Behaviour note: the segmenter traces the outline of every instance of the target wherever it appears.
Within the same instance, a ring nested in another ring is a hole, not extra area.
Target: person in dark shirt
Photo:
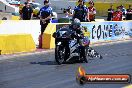
[[[108,10],[108,14],[107,21],[112,21],[114,11],[113,6],[112,4]]]
[[[125,20],[126,18],[126,12],[127,12],[124,6],[123,5],[119,6],[121,7],[121,10],[123,14],[122,16],[122,20]]]
[[[48,24],[49,22],[50,24],[50,21],[53,15],[52,10],[52,9],[49,5],[49,0],[45,0],[44,3],[44,8],[43,6],[40,10],[40,21],[41,29],[41,33],[42,35],[44,31]]]
[[[41,34],[39,36],[39,48],[42,48],[42,37],[43,33],[45,30],[48,24],[49,24],[52,17],[53,16],[52,9],[49,5],[49,0],[44,0],[44,7],[41,8],[39,12],[40,14],[39,13],[40,17],[40,21],[41,29]]]
[[[31,8],[29,3],[25,3],[25,5],[22,9],[22,19],[25,20],[30,20],[33,16],[33,9]]]
[[[67,7],[69,8],[63,10],[63,12],[66,16],[67,17],[73,16],[73,12],[71,8],[71,6]]]
[[[87,20],[87,9],[84,5],[85,1],[84,0],[80,0],[78,1],[79,5],[74,8],[74,10],[73,19],[77,18],[78,19],[82,22],[86,22]]]
[[[126,18],[126,20],[132,20],[132,6],[130,5],[129,4],[129,9],[127,9]]]

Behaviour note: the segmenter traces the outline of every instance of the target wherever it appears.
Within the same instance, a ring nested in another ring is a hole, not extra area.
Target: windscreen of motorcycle
[[[58,36],[56,37],[63,38],[69,38],[70,37],[70,33],[71,33],[69,29],[65,28],[62,28],[57,31]]]

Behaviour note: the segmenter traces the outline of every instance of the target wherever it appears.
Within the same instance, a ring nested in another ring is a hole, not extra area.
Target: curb
[[[91,43],[90,46],[99,46],[108,44],[109,45],[119,43],[128,42],[132,41],[132,38],[128,38],[126,39],[113,40],[105,41],[95,43]]]
[[[0,55],[0,60],[3,60],[16,57],[28,56],[33,55],[44,54],[49,53],[54,51],[54,49],[46,49],[48,50],[44,49],[40,51],[28,52],[18,53],[6,55]]]
[[[44,54],[49,53],[54,51],[54,49],[37,49],[36,51],[32,52],[25,52],[12,54],[6,55],[0,55],[0,60],[3,60],[16,57],[26,56],[33,55]],[[106,44],[110,45],[120,43],[128,42],[132,41],[132,38],[128,38],[130,39],[122,39],[118,40],[106,41],[95,43],[91,43],[90,45],[91,47],[98,46],[106,45]]]

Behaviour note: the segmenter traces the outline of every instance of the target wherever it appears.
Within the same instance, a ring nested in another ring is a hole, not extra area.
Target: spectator
[[[90,22],[89,13],[89,9],[87,7],[87,22]]]
[[[132,6],[130,4],[129,7],[127,10],[126,16],[126,20],[132,20]]]
[[[44,8],[43,6],[40,10],[40,21],[41,29],[41,33],[39,37],[39,48],[42,48],[42,37],[43,33],[45,30],[47,26],[50,22],[50,20],[51,20],[53,15],[52,10],[52,9],[49,5],[49,0],[45,0],[44,3]]]
[[[122,14],[121,7],[119,5],[117,8],[117,11],[113,13],[113,16],[112,21],[122,21],[122,17],[123,13]]]
[[[22,16],[21,16],[23,20],[28,20],[32,19],[33,15],[33,10],[30,5],[29,3],[25,3],[25,5],[22,9]]]
[[[126,10],[123,5],[119,6],[121,7],[122,14],[123,12],[122,18],[124,21],[126,18],[125,19],[126,15]]]
[[[112,21],[114,11],[113,6],[112,4],[108,10],[108,14],[107,21]]]
[[[89,11],[89,20],[91,21],[95,21],[96,9],[94,6],[94,2],[92,1],[89,2],[90,6],[88,7]]]
[[[72,11],[71,7],[70,5],[67,9],[63,9],[65,10],[63,11],[66,16],[66,17],[73,16],[73,9]]]
[[[123,5],[119,6],[121,7],[121,12],[122,10],[124,16],[126,14],[126,10]]]
[[[66,18],[69,17],[69,13],[68,13],[67,9],[63,9],[65,10],[63,11],[65,15]]]
[[[70,5],[67,10],[68,10],[69,16],[73,16],[73,11]]]
[[[77,18],[78,19],[82,22],[85,22],[86,21],[87,13],[87,9],[84,5],[85,1],[83,0],[79,0],[78,3],[79,5],[74,8],[73,19]]]
[[[44,8],[43,6],[40,10],[40,21],[41,29],[41,33],[42,35],[44,31],[48,24],[49,22],[50,24],[50,21],[53,15],[52,10],[52,9],[49,5],[49,0],[45,0],[44,3]]]

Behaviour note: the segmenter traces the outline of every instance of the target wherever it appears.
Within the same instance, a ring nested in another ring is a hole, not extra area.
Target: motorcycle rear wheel
[[[89,47],[90,46],[85,46],[85,52],[84,59],[85,63],[88,63],[89,59],[88,51]]]

